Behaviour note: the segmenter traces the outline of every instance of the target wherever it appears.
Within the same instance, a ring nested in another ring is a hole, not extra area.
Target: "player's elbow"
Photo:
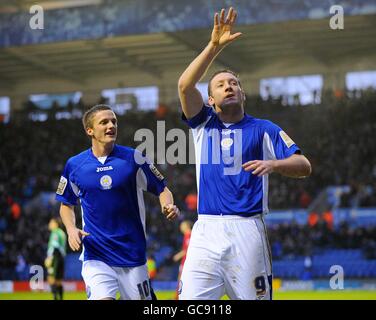
[[[310,176],[312,172],[312,168],[311,164],[307,158],[305,157],[303,158],[304,162],[302,168],[302,177],[308,177]]]
[[[179,79],[178,84],[178,90],[180,94],[186,94],[192,87],[192,86],[187,79],[183,76],[182,75]]]
[[[310,176],[312,172],[312,168],[310,163],[308,163],[305,169],[305,173],[304,175],[305,177],[309,177]]]

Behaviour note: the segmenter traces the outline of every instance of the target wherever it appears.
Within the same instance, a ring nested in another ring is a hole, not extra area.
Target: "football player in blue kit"
[[[91,140],[91,147],[67,161],[56,192],[56,199],[61,202],[60,214],[67,231],[69,244],[73,251],[79,251],[82,243],[82,275],[85,282],[88,299],[92,300],[105,299],[115,299],[118,291],[122,299],[149,300],[155,297],[150,284],[146,262],[146,249],[145,226],[146,213],[143,195],[145,190],[159,197],[162,212],[170,221],[179,215],[179,210],[174,204],[173,195],[166,186],[165,179],[152,163],[135,149],[115,144],[117,133],[117,118],[109,105],[97,105],[88,110],[83,117],[84,130]],[[75,205],[80,205],[82,214],[82,230],[77,228],[74,211]]]
[[[193,228],[179,287],[179,299],[220,299],[225,293],[232,299],[272,299],[272,274],[271,257],[263,215],[268,213],[268,175],[274,172],[288,177],[299,178],[310,176],[312,166],[291,138],[279,127],[270,121],[252,117],[244,112],[245,94],[237,75],[230,70],[224,70],[214,73],[208,84],[209,105],[205,105],[202,97],[196,86],[218,54],[230,43],[240,37],[242,33],[232,33],[232,28],[236,18],[236,11],[230,8],[226,16],[224,9],[214,15],[214,26],[209,43],[184,71],[179,80],[178,87],[183,114],[183,119],[192,129],[196,154],[196,172],[198,196],[198,219]]]

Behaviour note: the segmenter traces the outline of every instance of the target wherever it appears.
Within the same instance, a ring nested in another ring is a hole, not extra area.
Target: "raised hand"
[[[225,46],[236,39],[241,36],[242,32],[236,32],[238,33],[231,34],[233,26],[235,22],[237,14],[235,10],[231,7],[228,12],[226,19],[225,16],[225,9],[221,10],[220,14],[215,13],[214,18],[214,25],[211,37],[211,42],[216,46],[224,47]]]

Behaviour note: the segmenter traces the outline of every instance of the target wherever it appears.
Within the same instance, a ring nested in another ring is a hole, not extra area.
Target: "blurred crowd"
[[[335,229],[323,220],[321,220],[317,223],[311,226],[309,223],[302,225],[295,222],[289,223],[285,223],[269,226],[268,232],[272,250],[272,255],[274,260],[285,259],[293,259],[297,257],[307,256],[311,256],[326,249],[361,249],[365,259],[376,259],[376,225],[351,227],[347,221],[342,221]]]
[[[24,21],[29,21],[32,16],[28,10],[17,11],[17,5],[5,7],[1,14],[0,25],[0,46],[8,46],[88,39],[98,39],[127,34],[139,34],[165,32],[173,32],[181,30],[203,28],[211,26],[213,12],[217,11],[222,7],[228,7],[227,1],[210,1],[204,0],[167,2],[163,0],[137,0],[132,1],[110,0],[102,0],[100,4],[89,6],[71,6],[63,9],[49,10],[44,22],[44,32],[36,32]],[[288,20],[319,19],[329,16],[329,9],[333,2],[329,0],[316,1],[312,0],[279,1],[269,0],[250,1],[246,0],[233,0],[230,4],[240,11],[239,24],[246,24],[263,23]],[[371,14],[376,12],[376,6],[372,0],[344,0],[340,3],[347,15]]]
[[[344,185],[348,187],[341,197],[340,206],[345,207],[367,206],[376,208],[376,148],[373,140],[376,129],[376,93],[371,90],[360,93],[352,92],[338,96],[323,95],[321,104],[304,106],[283,106],[281,99],[263,100],[259,97],[248,97],[246,112],[256,117],[269,119],[282,127],[299,146],[312,163],[313,173],[309,179],[296,180],[274,175],[270,176],[269,205],[270,209],[302,208],[311,210],[313,201],[325,187],[333,185]],[[54,195],[64,164],[69,157],[89,147],[90,143],[84,132],[79,116],[68,119],[56,120],[53,110],[48,113],[48,121],[30,121],[30,104],[29,109],[13,114],[9,123],[0,126],[0,279],[17,278],[26,265],[35,264],[43,265],[48,237],[47,223],[50,217],[58,214],[58,205],[54,200]],[[313,227],[308,222],[306,226],[291,224],[270,227],[269,233],[275,257],[292,254],[304,254],[316,247],[363,248],[368,252],[375,252],[375,227],[353,229],[350,225],[343,225],[335,229],[319,223]],[[180,128],[188,133],[188,129],[182,121],[177,107],[168,108],[161,106],[158,110],[150,112],[130,112],[118,117],[119,128],[118,143],[135,147],[141,143],[134,140],[134,133],[142,127],[156,132],[157,120],[165,120],[166,133],[169,129]],[[182,219],[196,220],[197,200],[195,168],[193,164],[156,164],[165,177],[169,188],[173,191],[176,203],[184,213]],[[166,264],[170,253],[178,251],[182,245],[178,227],[179,221],[168,223],[163,218],[156,198],[146,195],[147,213],[147,233],[150,253],[154,253],[165,247],[171,248],[166,254]],[[82,101],[78,106],[71,105],[68,112],[81,115],[86,108]],[[81,221],[79,211],[76,220]]]

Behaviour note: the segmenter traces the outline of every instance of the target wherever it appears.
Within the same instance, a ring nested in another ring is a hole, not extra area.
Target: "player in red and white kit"
[[[180,279],[186,257],[187,252],[190,239],[191,235],[192,225],[191,221],[187,220],[185,220],[181,222],[180,226],[180,230],[184,237],[183,238],[182,250],[181,250],[173,256],[173,262],[177,262],[181,260],[179,268],[178,281],[178,287],[176,291],[175,298],[177,301],[178,299],[180,284]]]

